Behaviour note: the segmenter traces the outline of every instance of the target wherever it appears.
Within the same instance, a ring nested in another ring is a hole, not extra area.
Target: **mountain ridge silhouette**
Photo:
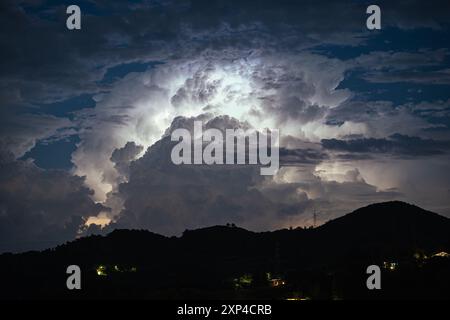
[[[398,261],[408,275],[419,275],[419,284],[413,286],[403,278],[403,271],[398,273],[402,282],[383,292],[385,298],[389,293],[393,297],[414,294],[418,296],[439,294],[450,295],[449,259],[440,259],[417,260],[416,256],[430,257],[439,252],[450,252],[450,219],[407,203],[394,201],[369,205],[330,221],[316,228],[283,229],[274,231],[254,232],[233,225],[209,227],[186,231],[180,237],[168,237],[145,230],[117,229],[105,236],[95,235],[78,239],[45,251],[0,255],[0,274],[9,275],[2,282],[10,296],[22,298],[29,296],[95,298],[101,297],[172,298],[198,297],[235,298],[249,292],[263,298],[280,298],[283,291],[270,291],[264,286],[266,274],[271,274],[286,278],[292,289],[303,290],[313,297],[327,299],[333,296],[331,287],[336,287],[343,298],[369,297],[365,285],[365,268],[372,264],[382,265],[387,261]],[[68,293],[65,287],[65,268],[73,264],[79,265],[82,270],[87,289],[81,293]],[[253,280],[252,289],[232,289],[243,275],[251,275]],[[102,265],[107,276],[99,277],[95,270]]]
[[[387,202],[377,203],[362,207],[340,217],[331,220],[315,228],[310,229],[296,228],[291,230],[283,229],[268,231],[257,232],[234,226],[217,225],[190,230],[186,230],[180,237],[169,237],[155,233],[149,230],[129,229],[117,229],[102,238],[109,239],[114,239],[118,237],[122,239],[128,237],[137,241],[144,239],[162,241],[175,239],[179,241],[188,240],[192,240],[205,236],[214,238],[232,236],[244,236],[255,237],[287,232],[315,235],[318,233],[325,233],[330,236],[336,236],[337,238],[357,235],[367,239],[367,235],[376,236],[386,235],[389,231],[402,233],[396,234],[399,238],[404,236],[411,237],[410,233],[415,231],[420,233],[421,228],[425,232],[433,232],[436,237],[436,230],[443,234],[450,229],[450,219],[446,217],[405,202],[399,201],[391,201]],[[62,246],[68,246],[82,239],[77,239]],[[391,241],[395,240],[390,237]],[[416,230],[410,229],[414,227]]]

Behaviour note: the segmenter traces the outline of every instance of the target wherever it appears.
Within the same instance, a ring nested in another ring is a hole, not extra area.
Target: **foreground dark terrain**
[[[190,298],[227,299],[410,299],[420,298],[450,299],[450,259],[446,253],[450,251],[450,219],[402,202],[388,202],[365,207],[313,229],[298,229],[256,233],[233,226],[218,226],[185,232],[182,237],[169,238],[146,231],[128,230],[117,230],[106,236],[93,236],[77,240],[47,251],[16,254],[4,254],[0,256],[1,287],[0,299],[45,298],[70,299],[105,298],[184,299]],[[80,265],[82,272],[82,289],[69,291],[66,287],[66,267],[73,264]],[[366,286],[366,267],[373,264],[380,265],[382,272],[382,290],[368,290]]]

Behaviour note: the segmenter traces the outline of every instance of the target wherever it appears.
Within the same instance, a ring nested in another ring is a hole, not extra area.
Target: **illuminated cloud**
[[[282,134],[306,137],[319,140],[325,126],[323,122],[327,110],[337,106],[350,96],[348,91],[335,89],[343,75],[344,67],[338,60],[330,60],[320,56],[308,54],[295,57],[287,56],[281,62],[271,56],[256,55],[242,59],[230,61],[218,53],[201,56],[194,60],[168,62],[140,75],[134,74],[127,76],[116,85],[109,94],[97,97],[96,107],[79,112],[76,120],[81,125],[80,134],[81,142],[72,157],[75,167],[75,173],[87,177],[86,182],[95,192],[96,199],[103,201],[115,182],[111,177],[118,176],[110,159],[111,155],[116,148],[122,148],[129,140],[147,148],[159,139],[176,116],[196,116],[205,112],[215,115],[229,115],[241,121],[246,121],[256,129],[283,127]],[[351,130],[344,127],[333,131]],[[312,123],[311,127],[298,125]]]

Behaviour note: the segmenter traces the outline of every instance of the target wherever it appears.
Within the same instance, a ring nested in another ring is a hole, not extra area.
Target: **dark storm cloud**
[[[435,50],[419,49],[415,52],[405,52],[383,51],[377,51],[362,55],[354,59],[355,66],[373,71],[376,70],[407,70],[412,68],[437,66],[444,62],[449,53],[447,48]]]
[[[426,28],[430,28],[439,29],[450,24],[450,18],[448,14],[450,8],[450,3],[445,0],[440,0],[431,2],[416,0],[411,1],[407,0],[401,0],[399,1],[379,1],[376,3],[383,8],[383,18],[386,24],[390,26],[394,26],[403,29]]]
[[[422,156],[428,156],[441,155],[450,152],[450,140],[441,141],[429,139],[423,139],[419,137],[413,137],[396,134],[386,138],[379,139],[375,138],[366,138],[346,140],[330,139],[322,139],[322,146],[327,150],[347,152],[377,154],[390,154],[401,157]]]
[[[23,115],[18,115],[6,117],[1,120],[0,135],[0,140],[4,146],[18,158],[25,154],[25,152],[33,148],[38,140],[46,139],[50,137],[55,140],[63,138],[76,132],[73,128],[74,124],[67,118],[61,118],[50,115],[22,114]]]
[[[128,142],[123,148],[115,149],[112,154],[110,159],[115,165],[117,172],[121,178],[119,182],[124,182],[127,178],[129,174],[129,166],[131,161],[135,160],[138,155],[144,150],[143,146],[138,145],[134,142]]]
[[[312,87],[312,92],[308,94],[302,94],[302,91],[297,88],[287,86],[280,91],[280,96],[271,98],[269,97],[261,100],[262,114],[267,113],[276,117],[280,123],[284,123],[290,120],[296,121],[303,124],[320,119],[326,114],[327,108],[319,106],[316,104],[312,105],[304,100],[311,96],[313,96],[316,88]]]
[[[353,44],[361,42],[367,34],[364,30],[366,4],[357,2],[301,1],[296,2],[260,1],[146,1],[130,3],[121,1],[98,1],[80,2],[82,13],[82,31],[70,32],[65,28],[66,8],[69,2],[37,1],[8,1],[2,1],[0,13],[0,36],[2,40],[2,49],[0,53],[0,67],[2,74],[0,81],[0,92],[2,100],[14,104],[27,104],[39,97],[40,102],[76,95],[82,92],[96,92],[100,89],[97,84],[110,67],[128,62],[149,61],[152,57],[158,59],[184,58],[191,57],[206,49],[222,50],[228,48],[278,50],[309,47],[326,43]],[[438,27],[448,22],[448,1],[439,1],[424,5],[423,1],[392,2],[386,1],[378,4],[383,8],[383,24],[405,28],[424,27]]]
[[[325,160],[329,159],[328,155],[318,148],[317,145],[309,144],[295,138],[287,136],[288,137],[281,137],[280,143],[279,154],[280,165],[286,166],[307,165],[318,164]],[[215,128],[213,129],[218,129],[224,133],[226,129],[239,129],[248,130],[253,128],[246,122],[240,121],[227,115],[218,116],[214,117],[210,114],[205,113],[193,118],[188,118],[180,116],[173,119],[171,126],[166,131],[163,136],[169,136],[171,132],[177,128],[184,128],[189,130],[192,135],[194,118],[197,121],[205,121],[204,129]],[[248,154],[245,158],[248,159]]]
[[[282,147],[279,151],[280,161],[280,165],[285,166],[295,165],[314,164],[318,164],[323,161],[328,159],[328,155],[320,151],[313,149],[288,149]]]
[[[224,224],[229,222],[244,223],[251,225],[251,221],[261,219],[275,210],[276,206],[267,199],[257,190],[249,189],[263,179],[257,166],[217,166],[174,165],[171,160],[170,155],[175,142],[170,141],[170,136],[166,136],[149,148],[143,157],[133,162],[130,167],[129,182],[119,185],[119,195],[124,201],[124,208],[117,222],[117,227],[140,228],[145,228],[166,234],[178,234],[186,228],[194,228],[204,225]],[[191,128],[194,117],[190,119],[176,120],[177,125],[187,124],[186,129]],[[175,123],[170,128],[175,130]]]
[[[430,85],[434,84],[449,85],[450,83],[450,69],[441,69],[443,70],[419,72],[421,71],[398,71],[386,73],[377,73],[379,72],[367,73],[364,77],[364,79],[370,82],[377,83],[395,83],[406,82],[418,84],[423,84]]]
[[[129,181],[120,185],[118,196],[124,200],[124,208],[116,223],[116,227],[142,227],[166,234],[179,234],[187,228],[195,228],[206,225],[222,224],[234,222],[244,226],[260,229],[277,222],[274,217],[279,210],[292,206],[293,202],[283,204],[282,202],[270,199],[255,187],[266,179],[259,172],[259,167],[247,165],[239,166],[215,165],[211,166],[201,165],[174,165],[170,158],[172,147],[177,143],[170,141],[169,133],[173,130],[180,127],[192,130],[193,122],[203,116],[193,118],[175,118],[170,128],[162,139],[149,148],[143,157],[131,163]],[[247,128],[247,125],[227,116],[209,119],[204,128],[214,127],[220,130],[227,128]],[[300,208],[296,213],[301,213]]]
[[[404,105],[396,105],[390,101],[363,101],[354,99],[345,102],[333,109],[328,113],[326,118],[329,125],[340,126],[346,122],[351,122],[363,124],[366,129],[365,137],[387,137],[398,133],[403,135],[424,137],[442,139],[450,139],[449,135],[437,134],[435,138],[430,131],[426,136],[426,131],[442,126],[437,123],[429,122],[426,116],[422,115],[415,110],[416,103]],[[433,101],[427,104],[434,105]]]
[[[442,119],[444,120],[450,118],[450,99],[446,100],[439,100],[431,102],[423,101],[419,103],[408,103],[405,107],[409,108],[415,113],[421,116],[421,117],[437,119]]]
[[[89,216],[96,215],[103,210],[107,211],[108,209],[99,204],[95,204],[91,199],[92,191],[84,186],[84,178],[70,175],[68,172],[56,170],[43,170],[37,167],[33,163],[21,161],[14,161],[12,155],[8,156],[8,152],[2,149],[0,167],[0,252],[9,251],[20,251],[47,248],[75,238]]]
[[[370,160],[374,158],[375,157],[369,154],[344,153],[342,154],[338,154],[334,155],[334,158],[338,160],[349,161],[353,161]]]
[[[415,52],[376,51],[368,54],[364,54],[354,59],[350,64],[352,64],[352,69],[363,70],[362,79],[374,83],[398,83],[403,82],[408,83],[432,85],[433,84],[443,84],[445,85],[450,83],[450,69],[447,61],[450,55],[447,47],[435,50],[423,49],[418,48]]]
[[[115,196],[123,200],[123,208],[116,220],[109,228],[145,228],[168,235],[179,234],[185,230],[207,225],[223,224],[233,222],[241,226],[255,230],[264,230],[282,227],[312,212],[313,208],[323,208],[329,217],[341,211],[331,212],[330,205],[347,207],[349,203],[365,203],[399,197],[400,193],[393,191],[381,191],[365,182],[357,170],[347,172],[346,182],[324,181],[313,174],[315,166],[327,157],[321,151],[311,147],[307,149],[280,149],[280,156],[288,164],[287,171],[282,168],[279,175],[274,180],[260,175],[258,166],[245,165],[241,166],[213,165],[174,165],[170,158],[171,150],[175,142],[170,141],[169,133],[180,126],[192,131],[192,122],[199,118],[189,118],[177,117],[163,138],[151,146],[141,158],[131,162],[129,180],[120,185]],[[212,123],[229,128],[246,127],[235,119],[226,116],[211,119],[204,127],[213,127]],[[300,182],[285,182],[284,175],[293,176],[299,175]],[[318,195],[315,199],[308,197],[308,191]],[[300,145],[300,141],[289,142],[289,146]]]
[[[135,159],[138,154],[142,152],[143,148],[142,146],[137,145],[133,142],[129,142],[122,148],[117,149],[112,153],[111,160],[111,161],[118,165],[122,164],[126,164],[130,162]]]

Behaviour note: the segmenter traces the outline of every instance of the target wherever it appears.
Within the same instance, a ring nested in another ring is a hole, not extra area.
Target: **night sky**
[[[136,1],[98,0],[83,1],[1,0],[0,8],[0,252],[47,248],[84,235],[109,231],[115,228],[147,229],[166,235],[179,235],[186,229],[230,223],[255,231],[312,225],[315,211],[319,224],[371,203],[401,199],[450,218],[450,1],[376,1],[381,9],[381,30],[368,30],[366,9],[370,1],[182,1],[158,0]],[[275,176],[261,176],[255,166],[174,166],[170,161],[169,133],[176,128],[189,127],[198,119],[220,128],[279,128],[282,166]],[[66,7],[73,3],[81,8],[81,30],[68,30]]]

